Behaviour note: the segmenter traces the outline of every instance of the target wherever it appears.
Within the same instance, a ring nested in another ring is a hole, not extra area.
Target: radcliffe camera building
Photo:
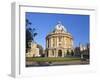
[[[72,36],[66,29],[62,24],[63,23],[59,22],[58,23],[55,27],[53,31],[46,36],[46,56],[49,57],[63,57],[67,55],[67,52],[71,52],[73,49],[73,37]]]

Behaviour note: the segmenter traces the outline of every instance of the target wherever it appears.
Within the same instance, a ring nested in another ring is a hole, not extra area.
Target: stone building
[[[59,22],[58,23],[55,27],[53,31],[46,36],[46,56],[49,57],[65,57],[67,55],[67,51],[71,52],[73,49],[73,37],[72,36],[66,29],[62,24],[63,23]]]
[[[40,56],[39,51],[38,45],[34,42],[29,42],[30,48],[30,50],[26,53],[26,57],[39,57]]]

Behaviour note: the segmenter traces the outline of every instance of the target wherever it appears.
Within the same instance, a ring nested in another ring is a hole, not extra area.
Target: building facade
[[[73,49],[73,39],[72,35],[68,32],[67,31],[65,27],[63,26],[61,22],[58,22],[58,23],[55,27],[53,31],[46,36],[46,56],[49,57],[65,57],[67,55],[67,51],[71,52]]]
[[[29,42],[30,48],[30,50],[26,53],[26,57],[39,57],[40,56],[39,51],[39,49],[36,43],[32,42]]]

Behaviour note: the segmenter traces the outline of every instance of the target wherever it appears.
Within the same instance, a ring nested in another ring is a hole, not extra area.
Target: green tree
[[[67,51],[67,55],[71,54],[70,53],[68,49]]]
[[[72,49],[71,51],[71,56],[73,56],[74,55],[74,51]]]
[[[37,34],[35,31],[37,30],[34,28],[28,27],[31,26],[32,23],[27,19],[26,20],[26,53],[31,49],[30,45],[32,44],[29,45],[29,41],[31,44],[32,40],[34,43],[34,39]]]
[[[37,35],[36,29],[34,28],[29,28],[30,34],[31,32],[33,42],[35,42],[35,38]]]

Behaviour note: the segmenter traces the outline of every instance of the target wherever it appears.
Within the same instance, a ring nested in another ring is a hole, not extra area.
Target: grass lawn
[[[65,58],[60,57],[62,58],[58,57],[57,58],[53,57],[38,57],[34,58],[30,57],[31,58],[27,57],[26,60],[27,61],[40,62],[59,62],[72,61],[77,61],[75,60],[79,61],[81,59],[79,58],[69,58],[63,57]]]

